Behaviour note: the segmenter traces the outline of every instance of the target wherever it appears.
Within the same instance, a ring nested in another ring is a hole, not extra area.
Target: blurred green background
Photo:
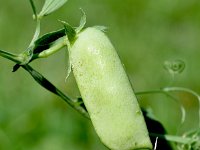
[[[200,65],[199,61],[200,51],[200,1],[196,0],[160,0],[156,1],[144,0],[126,0],[122,1],[116,0],[69,0],[66,5],[53,14],[45,18],[42,23],[42,33],[44,33],[61,28],[62,26],[57,20],[59,19],[67,21],[74,26],[78,26],[81,15],[80,7],[87,13],[87,26],[103,25],[108,27],[107,34],[115,47],[124,65],[132,83],[135,91],[141,91],[157,89],[167,86],[170,81],[170,74],[162,68],[164,61],[169,60],[182,59],[186,64],[186,68],[183,73],[177,76],[173,86],[181,86],[189,88],[200,93],[199,79],[200,73]],[[0,150],[65,150],[107,150],[99,140],[89,120],[83,117],[59,98],[42,88],[32,79],[28,73],[21,69],[14,73],[11,72],[14,63],[0,57]],[[32,18],[32,12],[29,1],[18,1],[9,0],[0,2],[0,48],[15,53],[19,53],[25,50],[29,43],[33,35],[35,24]],[[198,128],[198,102],[194,97],[185,93],[173,93],[176,97],[180,98],[180,102],[185,106],[187,114],[185,123],[179,128],[181,115],[179,105],[175,102],[161,94],[137,96],[142,107],[147,108],[151,108],[156,117],[162,122],[169,134],[182,134],[188,130]],[[40,59],[30,64],[66,93],[72,97],[78,97],[79,93],[72,75],[65,83],[65,79],[67,72],[67,63],[68,55],[66,49],[64,49],[47,59]],[[44,1],[39,0],[35,0],[39,9]]]

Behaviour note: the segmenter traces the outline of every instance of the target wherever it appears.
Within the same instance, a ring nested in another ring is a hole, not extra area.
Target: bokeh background
[[[78,26],[81,15],[79,8],[81,8],[87,13],[87,26],[103,25],[108,27],[107,34],[115,47],[124,65],[132,83],[135,91],[143,91],[157,89],[168,86],[171,79],[170,75],[163,67],[163,63],[167,60],[173,60],[180,59],[184,61],[186,65],[186,69],[181,74],[176,76],[173,86],[179,86],[186,87],[200,93],[199,79],[200,73],[200,62],[199,58],[200,54],[200,1],[196,0],[160,0],[156,1],[144,0],[69,0],[64,6],[53,14],[45,18],[42,23],[42,34],[61,28],[62,26],[57,20],[59,19],[64,20],[74,26]],[[71,108],[66,103],[56,96],[39,86],[31,77],[28,73],[21,69],[14,73],[11,72],[14,63],[0,57],[0,150],[65,150],[107,150],[99,140],[89,120],[85,118]],[[10,0],[4,1],[0,1],[0,48],[15,53],[19,53],[25,50],[29,43],[33,35],[35,24],[32,18],[32,12],[29,1],[16,1]],[[176,96],[186,109],[186,113],[185,123],[179,128],[181,118],[180,105],[161,94],[156,94],[137,96],[142,107],[150,109],[153,113],[162,123],[169,134],[176,134],[180,135],[187,131],[198,127],[198,103],[194,96],[184,93],[172,92]],[[66,93],[72,97],[78,97],[79,93],[72,74],[65,83],[65,79],[67,72],[67,64],[68,54],[66,49],[62,49],[61,51],[46,59],[41,59],[31,63],[31,65]],[[35,0],[39,11],[44,1],[39,0]]]

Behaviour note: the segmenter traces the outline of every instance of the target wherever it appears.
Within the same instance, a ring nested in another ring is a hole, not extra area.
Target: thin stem
[[[36,21],[37,19],[37,14],[35,5],[33,1],[34,0],[29,0],[31,5],[31,7],[33,11],[34,17],[36,17]]]
[[[72,107],[84,116],[88,118],[89,118],[87,111],[84,106],[80,105],[80,102],[78,100],[74,100],[67,96],[57,88],[43,76],[38,72],[31,67],[32,66],[26,65],[21,65],[23,69],[24,69],[29,72],[29,73],[35,80],[38,83],[43,87],[50,91],[51,92],[59,96],[60,97]],[[2,56],[8,59],[17,63],[19,63],[23,62],[18,55],[16,55],[11,53],[5,52],[7,51],[0,50],[0,56]]]
[[[84,116],[88,118],[89,118],[89,116],[86,109],[80,105],[78,101],[75,101],[71,99],[71,98],[67,96],[57,88],[43,76],[38,72],[31,67],[32,66],[26,65],[21,66],[27,71],[29,72],[31,76],[35,79],[36,82],[40,84],[40,85],[48,90],[53,93],[60,97],[72,107]]]
[[[138,95],[151,94],[162,93],[166,94],[165,93],[162,89],[154,89],[156,90],[143,91],[136,92],[135,94]]]
[[[40,21],[38,18],[36,21],[36,27],[34,35],[30,43],[29,47],[30,47],[35,44],[33,43],[39,38],[40,32]],[[37,16],[37,15],[36,14],[36,16]]]
[[[8,59],[17,63],[19,63],[23,62],[24,59],[20,56],[15,54],[13,54],[9,52],[3,51],[5,50],[0,50],[0,56],[1,56]]]
[[[45,50],[40,53],[39,53],[38,57],[40,58],[44,58],[49,56],[55,53],[61,49],[65,46],[66,46],[66,36],[62,37],[55,41],[54,45],[49,48],[50,49]]]
[[[34,43],[38,38],[40,34],[40,20],[37,16],[36,8],[34,3],[33,0],[29,0],[33,11],[34,17],[34,18],[36,21],[36,29],[33,37],[31,42],[30,43],[29,47],[33,45]]]

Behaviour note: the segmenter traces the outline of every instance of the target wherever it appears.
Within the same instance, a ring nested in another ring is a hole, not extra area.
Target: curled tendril
[[[179,60],[165,61],[164,64],[164,68],[171,74],[178,74],[182,73],[185,68],[185,62],[181,60],[177,59]]]

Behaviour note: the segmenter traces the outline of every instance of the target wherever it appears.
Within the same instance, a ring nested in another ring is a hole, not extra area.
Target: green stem
[[[156,90],[143,91],[136,92],[135,94],[138,95],[151,94],[162,93],[166,94],[165,93],[162,89],[154,89]]]
[[[49,49],[45,50],[40,53],[39,52],[38,58],[44,58],[49,56],[55,53],[61,49],[65,46],[66,46],[67,42],[66,41],[66,36],[62,37],[55,41],[55,42]]]
[[[31,5],[31,7],[33,11],[34,16],[34,20],[36,20],[36,29],[32,40],[29,46],[29,47],[33,45],[34,45],[34,43],[38,38],[40,34],[40,20],[37,16],[37,13],[35,5],[33,1],[34,0],[29,0]]]
[[[33,46],[35,41],[39,38],[40,32],[40,21],[38,18],[36,21],[36,27],[34,35],[30,43],[29,47]],[[36,16],[37,16],[37,15],[36,14]]]
[[[48,90],[53,93],[60,97],[72,107],[79,112],[84,116],[88,118],[89,118],[87,111],[84,106],[81,106],[79,101],[78,100],[74,100],[70,98],[67,96],[57,88],[43,76],[38,72],[31,67],[32,66],[26,65],[21,65],[22,67],[23,68],[30,73],[30,74],[35,80],[35,81]],[[0,51],[0,56],[2,56],[10,60],[19,64],[24,60],[17,55],[1,50]]]
[[[31,5],[31,7],[33,11],[34,16],[34,18],[35,16],[37,21],[37,16],[35,4],[34,4],[33,0],[29,0]]]
[[[0,56],[1,56],[8,59],[17,63],[19,63],[23,62],[24,59],[20,56],[15,54],[10,53],[2,50],[0,50]]]
[[[89,118],[89,116],[86,109],[79,104],[78,100],[73,100],[67,96],[57,88],[43,76],[38,72],[31,67],[32,66],[26,65],[21,66],[27,71],[29,72],[31,76],[35,79],[36,82],[40,84],[40,85],[48,90],[53,93],[60,97],[72,107],[84,116],[88,118]]]

